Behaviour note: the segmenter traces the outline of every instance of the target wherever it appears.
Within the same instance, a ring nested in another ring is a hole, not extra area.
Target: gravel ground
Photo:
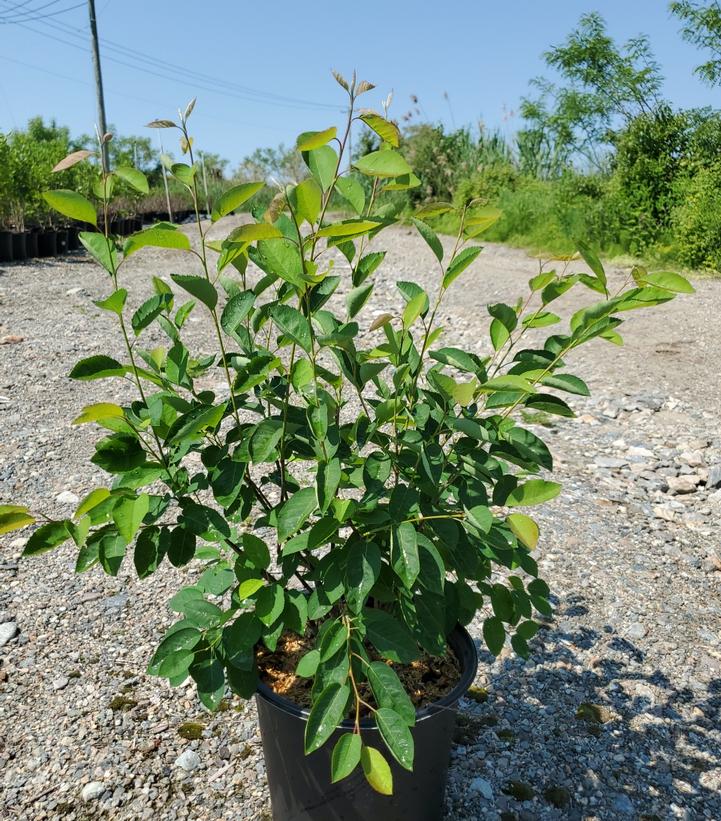
[[[721,303],[721,280],[698,279],[696,295],[628,317],[625,349],[595,341],[575,355],[575,372],[588,380],[594,396],[574,402],[579,418],[559,422],[534,416],[549,441],[565,488],[561,499],[541,509],[540,564],[556,595],[556,617],[538,634],[530,661],[481,654],[476,699],[463,701],[446,799],[447,819],[721,819],[721,596],[721,549],[717,530],[721,519],[720,336],[716,331]],[[18,562],[27,531],[0,537],[0,819],[270,819],[270,809],[254,705],[233,700],[218,715],[205,714],[190,686],[175,691],[143,672],[153,648],[172,618],[164,603],[197,566],[182,573],[171,568],[140,583],[126,564],[116,579],[97,571],[75,577],[73,549],[65,546],[42,560]],[[85,403],[129,397],[122,382],[76,383],[65,376],[77,359],[95,352],[123,356],[112,318],[91,303],[109,290],[106,277],[85,256],[0,268],[0,501],[23,501],[52,515],[69,515],[78,497],[104,481],[102,473],[86,466],[96,434],[90,427],[72,428],[69,423]],[[450,295],[441,316],[448,342],[487,352],[485,305],[520,294],[539,263],[520,251],[490,245]],[[428,251],[417,235],[400,228],[383,236],[391,251],[380,269],[369,315],[401,305],[394,280],[414,278],[431,289],[438,278]],[[131,259],[122,278],[137,305],[151,292],[150,276],[191,270],[177,253],[147,250]],[[212,348],[210,330],[198,313],[189,323],[190,342],[207,351]],[[570,293],[564,307],[572,309],[583,294]],[[611,279],[620,281],[625,272],[612,269]]]

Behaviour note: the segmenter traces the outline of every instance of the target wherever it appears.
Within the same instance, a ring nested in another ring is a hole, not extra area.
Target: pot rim
[[[443,709],[453,709],[459,700],[469,688],[475,678],[478,667],[478,656],[476,646],[472,638],[464,626],[457,624],[447,638],[449,646],[456,656],[461,666],[461,676],[454,688],[439,699],[416,711],[416,722],[429,718]],[[311,709],[302,707],[278,694],[259,679],[256,694],[270,702],[277,708],[298,718],[307,720]],[[376,724],[372,719],[366,718],[360,721],[360,728],[366,730],[377,730]],[[337,726],[342,729],[353,729],[355,725],[354,721],[346,719]]]

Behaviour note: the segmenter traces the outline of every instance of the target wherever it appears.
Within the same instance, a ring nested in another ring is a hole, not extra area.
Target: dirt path
[[[698,279],[696,294],[649,312],[628,316],[622,349],[596,341],[576,355],[572,370],[588,380],[594,396],[573,403],[579,415],[545,429],[566,489],[561,499],[541,510],[540,564],[557,597],[557,617],[537,638],[531,661],[482,655],[479,682],[488,689],[488,701],[464,703],[447,794],[448,819],[544,818],[720,818],[721,594],[721,488],[721,403],[720,280]],[[142,673],[157,638],[173,619],[164,604],[184,575],[175,571],[139,583],[127,563],[115,580],[101,574],[73,575],[73,550],[66,546],[45,560],[18,562],[26,533],[0,537],[0,642],[16,630],[0,651],[0,818],[259,819],[269,807],[253,705],[213,716],[204,715],[190,687],[175,691]],[[103,482],[103,474],[85,467],[97,434],[90,427],[74,428],[68,423],[88,402],[127,397],[123,383],[76,383],[65,377],[76,360],[92,353],[122,354],[114,325],[91,302],[108,292],[107,277],[83,256],[0,270],[0,413],[0,502],[25,501],[52,515],[69,515],[75,498]],[[490,245],[458,284],[441,313],[448,344],[461,342],[477,352],[488,351],[486,304],[519,296],[538,263],[520,251]],[[391,246],[366,316],[402,305],[394,281],[413,278],[430,289],[437,278],[429,251],[415,233],[400,228],[385,235],[383,247]],[[136,305],[152,291],[151,276],[190,271],[186,261],[173,252],[147,250],[133,257],[123,277]],[[210,328],[191,317],[190,343],[211,350]],[[146,348],[164,342],[160,335],[145,340]],[[571,292],[566,308],[585,295]]]

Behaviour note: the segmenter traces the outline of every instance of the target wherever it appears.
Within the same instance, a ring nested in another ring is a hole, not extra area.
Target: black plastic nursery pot
[[[68,229],[58,229],[56,236],[56,248],[58,256],[59,255],[68,253],[69,248]]]
[[[25,232],[14,232],[12,235],[12,252],[14,261],[21,261],[27,259],[26,236]]]
[[[38,255],[41,257],[49,257],[56,256],[57,252],[57,233],[53,230],[47,230],[41,232],[38,236]]]
[[[335,784],[331,783],[331,754],[339,735],[353,730],[353,722],[345,721],[322,748],[308,756],[304,755],[303,745],[305,728],[309,711],[279,696],[261,682],[258,688],[256,699],[274,821],[437,821],[442,818],[443,802],[458,701],[473,683],[478,665],[476,646],[467,631],[458,625],[448,637],[448,644],[461,663],[461,678],[456,687],[441,699],[418,711],[412,732],[415,750],[414,769],[411,773],[401,767],[388,755],[393,775],[393,796],[384,796],[374,791],[367,783],[360,766],[347,778]],[[373,721],[361,721],[361,733],[365,743],[383,750],[385,746]]]
[[[71,227],[67,229],[68,238],[67,241],[67,247],[68,251],[74,251],[80,249],[81,245],[78,236],[78,232],[77,228]]]
[[[11,262],[13,259],[13,246],[12,233],[8,231],[0,231],[0,262]]]
[[[39,254],[38,247],[38,232],[35,230],[30,230],[26,236],[26,245],[27,257],[30,259],[37,258]]]

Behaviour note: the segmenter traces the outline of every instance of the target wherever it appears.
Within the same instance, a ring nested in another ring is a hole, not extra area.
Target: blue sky
[[[418,95],[423,117],[449,125],[484,122],[512,133],[518,126],[517,107],[531,77],[546,72],[541,54],[549,45],[561,42],[584,12],[597,10],[606,18],[611,35],[620,40],[646,32],[666,78],[665,94],[676,106],[718,105],[719,92],[704,87],[691,72],[700,59],[697,50],[680,40],[678,22],[669,16],[666,0],[504,0],[446,0],[442,3],[404,0],[366,0],[362,3],[213,0],[200,4],[177,0],[96,0],[108,118],[121,133],[149,133],[142,126],[153,117],[170,117],[193,96],[200,98],[192,119],[197,146],[237,162],[256,147],[292,142],[299,131],[324,128],[338,120],[344,97],[330,75],[331,67],[349,75],[353,69],[379,87],[365,97],[365,104],[375,108],[390,89],[394,91],[393,115],[399,117],[411,108],[410,95]],[[96,118],[85,8],[78,0],[0,0],[0,19],[15,18],[16,24],[0,24],[0,130],[22,127],[29,117],[40,114],[69,126],[73,133],[92,131]],[[209,78],[203,80],[182,78],[177,65]]]

